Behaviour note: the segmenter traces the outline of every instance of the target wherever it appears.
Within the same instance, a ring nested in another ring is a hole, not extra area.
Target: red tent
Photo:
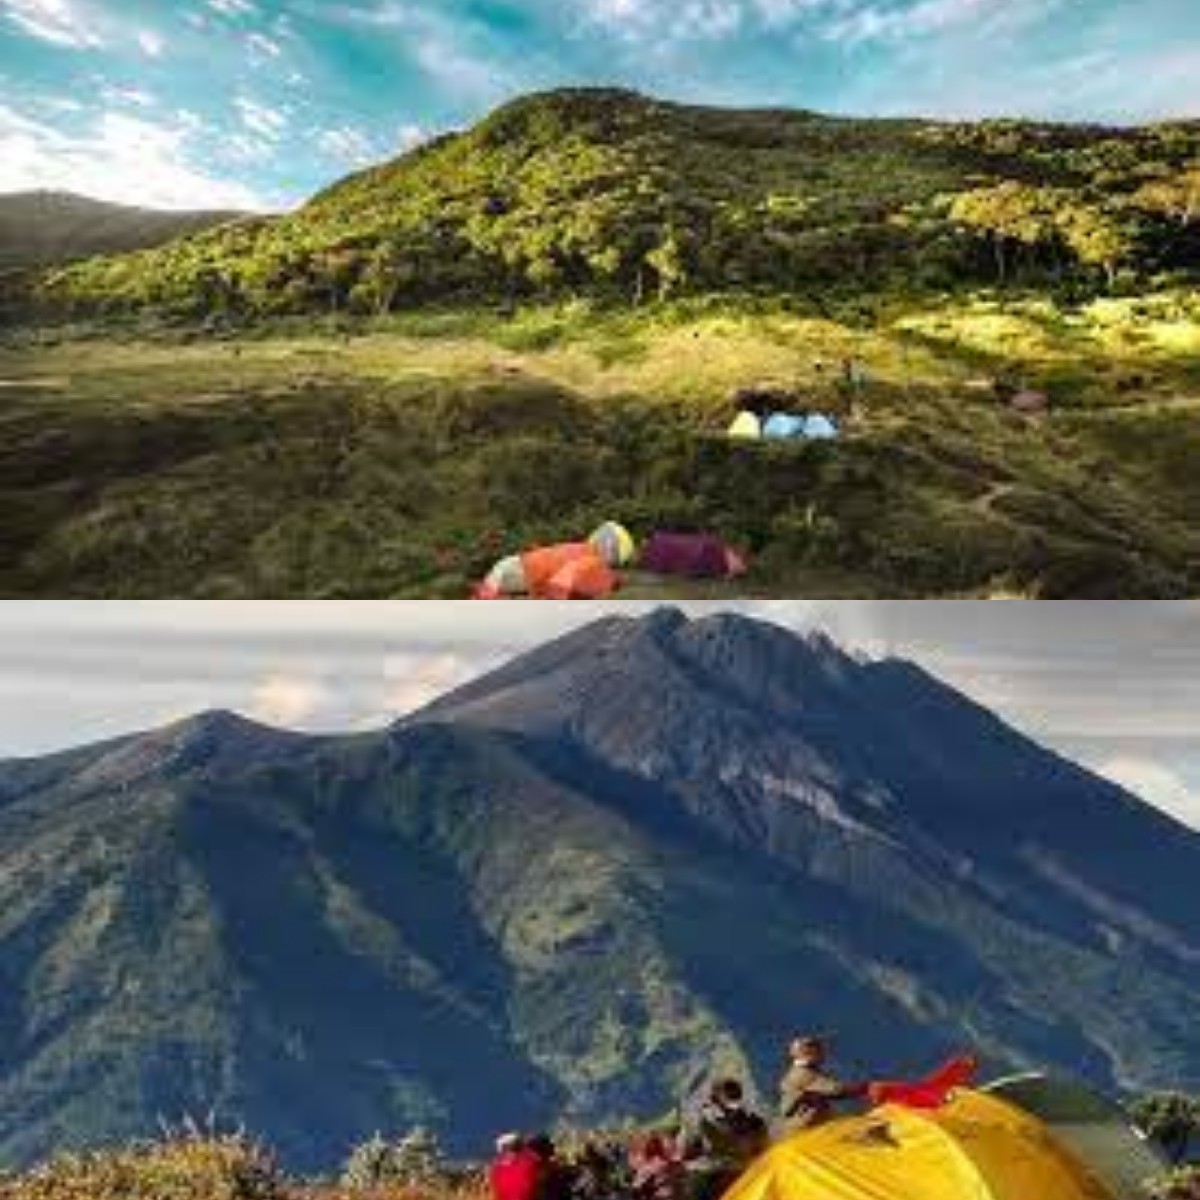
[[[683,576],[693,578],[726,578],[745,573],[745,562],[716,535],[700,533],[677,533],[661,532],[653,534],[642,551],[641,566],[646,570],[658,574]]]

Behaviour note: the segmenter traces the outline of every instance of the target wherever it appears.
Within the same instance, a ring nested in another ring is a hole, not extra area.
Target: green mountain
[[[834,1029],[847,1069],[897,1076],[968,1045],[983,1051],[989,1069],[1052,1063],[1113,1087],[1200,1083],[1200,949],[1194,926],[1200,838],[1120,790],[1047,752],[908,663],[859,661],[829,642],[726,616],[697,621],[666,610],[642,620],[609,618],[527,655],[384,732],[307,738],[218,713],[48,758],[0,763],[0,1155],[21,1162],[62,1146],[125,1140],[185,1112],[247,1122],[302,1168],[327,1168],[373,1129],[428,1122],[458,1149],[478,1151],[499,1127],[660,1115],[711,1069],[744,1071],[769,1095],[785,1040],[799,1028]]]
[[[623,91],[580,90],[533,96],[510,103],[464,134],[446,136],[397,160],[348,178],[281,219],[246,221],[150,252],[83,266],[52,277],[41,292],[50,308],[102,309],[144,307],[200,313],[252,314],[341,310],[377,313],[433,301],[512,300],[582,294],[628,300],[717,291],[940,289],[993,280],[1039,279],[1084,287],[1164,273],[1193,278],[1200,261],[1197,204],[1200,183],[1200,122],[1181,122],[1134,130],[1003,121],[964,125],[915,120],[856,120],[789,111],[729,111],[670,104]]]
[[[107,203],[64,192],[36,191],[0,195],[0,269],[46,267],[101,255],[109,255],[150,248],[236,219],[241,215],[233,212],[169,212]]]

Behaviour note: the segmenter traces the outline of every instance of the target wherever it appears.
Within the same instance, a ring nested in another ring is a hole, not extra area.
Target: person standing
[[[859,1098],[867,1094],[868,1084],[860,1082],[844,1082],[825,1069],[829,1050],[824,1039],[809,1036],[796,1038],[789,1048],[790,1065],[780,1084],[780,1120],[785,1133],[819,1126],[832,1118],[838,1102]]]

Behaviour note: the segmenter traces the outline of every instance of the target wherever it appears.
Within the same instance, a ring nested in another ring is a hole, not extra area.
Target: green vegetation
[[[704,526],[750,552],[755,570],[739,593],[1183,597],[1200,589],[1200,431],[1200,304],[1200,122],[1121,130],[1014,122],[861,121],[791,112],[730,112],[665,104],[620,91],[568,91],[515,101],[475,127],[339,183],[290,216],[242,220],[142,252],[0,279],[0,305],[16,328],[0,351],[0,593],[7,595],[459,596],[497,555],[536,542],[579,537],[602,519],[621,519],[642,536],[661,526]],[[836,447],[732,446],[721,438],[735,390],[770,381],[846,418],[850,436]],[[1054,416],[1030,423],[1005,410],[995,396],[1025,385],[1049,394]],[[844,359],[865,364],[871,383],[860,396],[838,389]],[[693,591],[634,576],[627,594],[672,597]]]
[[[944,289],[999,279],[1091,290],[1163,275],[1191,276],[1200,262],[1200,122],[1122,130],[997,121],[965,126],[924,121],[865,121],[780,111],[740,112],[684,107],[618,91],[566,91],[514,101],[465,134],[445,137],[404,158],[346,179],[287,217],[243,221],[149,252],[82,265],[48,276],[37,297],[50,311],[105,312],[130,308],[234,316],[308,312],[384,313],[436,302],[523,301],[585,295],[632,303],[732,289],[776,293]]]
[[[168,1136],[160,1142],[140,1143],[116,1150],[63,1154],[21,1176],[0,1176],[0,1200],[283,1200],[286,1190],[272,1154],[242,1135],[219,1136],[190,1131]]]
[[[1191,1143],[1200,1133],[1200,1097],[1177,1092],[1153,1093],[1141,1098],[1133,1105],[1131,1112],[1138,1126],[1162,1148],[1173,1164],[1180,1164],[1187,1155]]]
[[[333,329],[279,321],[222,340],[167,326],[24,335],[0,353],[0,591],[7,595],[114,596],[458,596],[506,550],[576,536],[613,517],[643,536],[656,527],[704,526],[752,554],[751,593],[830,595],[1014,594],[1136,597],[1196,594],[1200,541],[1193,518],[1200,495],[1200,304],[1185,291],[1061,306],[1037,294],[962,296],[924,303],[851,301],[825,312],[793,301],[682,300],[636,312],[581,303],[508,312],[437,309]],[[723,439],[735,389],[767,379],[848,417],[848,439],[834,446],[744,445]],[[979,381],[1006,374],[1049,390],[1058,405],[1053,417],[1032,423],[1006,411]],[[844,394],[837,365],[848,354],[866,364],[871,381],[860,396]],[[629,595],[685,594],[635,576]]]
[[[342,1172],[341,1185],[345,1190],[376,1192],[387,1187],[431,1186],[445,1178],[447,1166],[436,1135],[419,1127],[398,1138],[389,1139],[378,1133],[355,1148],[350,1155]]]

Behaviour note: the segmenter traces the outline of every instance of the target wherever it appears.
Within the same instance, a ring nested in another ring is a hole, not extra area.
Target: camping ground
[[[752,570],[739,595],[1186,596],[1200,588],[1200,300],[1182,290],[1066,304],[1041,295],[981,292],[918,302],[893,295],[824,303],[718,297],[617,309],[585,302],[520,310],[424,311],[373,319],[280,319],[246,328],[136,320],[9,332],[0,348],[0,587],[5,596],[460,597],[497,556],[532,544],[580,537],[604,519],[623,521],[640,538],[659,528],[710,528],[750,554]],[[724,438],[737,388],[767,383],[792,389],[802,403],[844,415],[848,436],[835,445],[739,444]],[[1027,419],[1000,405],[986,383],[1001,377],[1047,392],[1051,415]],[[669,598],[723,594],[728,587],[634,577],[625,595]],[[869,382],[849,396],[838,368],[849,357],[864,365]]]

